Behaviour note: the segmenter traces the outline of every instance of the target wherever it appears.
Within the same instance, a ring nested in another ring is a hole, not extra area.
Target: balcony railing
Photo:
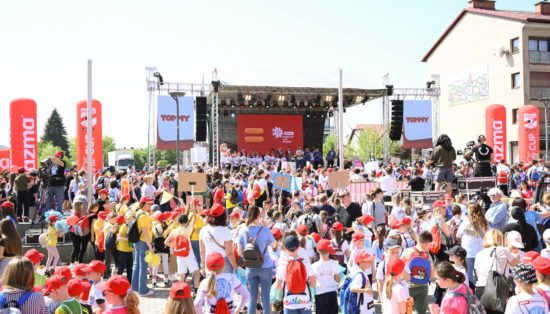
[[[550,52],[540,51],[529,51],[529,62],[532,64],[550,64]]]
[[[550,87],[531,87],[530,94],[530,99],[533,100],[537,100],[541,98],[548,97],[550,97]]]

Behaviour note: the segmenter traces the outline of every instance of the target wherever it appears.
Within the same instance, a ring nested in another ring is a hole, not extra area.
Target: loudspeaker
[[[196,97],[196,117],[195,142],[202,142],[206,141],[207,131],[207,97]]]
[[[390,132],[389,136],[392,141],[397,141],[401,139],[403,124],[403,100],[392,100],[392,112],[391,117]]]

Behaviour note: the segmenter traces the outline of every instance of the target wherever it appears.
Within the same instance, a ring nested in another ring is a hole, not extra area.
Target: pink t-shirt
[[[466,298],[461,296],[452,296],[448,294],[454,290],[447,289],[447,292],[442,301],[441,308],[441,313],[450,314],[468,314],[468,304]],[[467,294],[467,290],[471,289],[464,284],[461,284],[454,292],[460,293],[466,296]]]
[[[121,306],[119,307],[115,307],[107,310],[102,314],[127,314],[128,312],[128,310],[126,306]]]

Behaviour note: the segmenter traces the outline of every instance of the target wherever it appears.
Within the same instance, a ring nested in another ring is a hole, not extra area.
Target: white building
[[[457,149],[463,149],[466,142],[475,140],[479,134],[485,134],[485,108],[493,104],[500,104],[506,106],[507,116],[507,150],[508,160],[512,162],[517,160],[518,135],[517,112],[520,107],[530,104],[541,106],[541,139],[544,139],[544,107],[538,99],[550,96],[550,3],[546,2],[535,3],[533,12],[497,10],[494,1],[473,0],[469,2],[469,6],[460,13],[421,60],[426,63],[428,77],[438,75],[441,94],[439,101],[440,133],[448,133]],[[544,140],[539,147],[544,154]]]

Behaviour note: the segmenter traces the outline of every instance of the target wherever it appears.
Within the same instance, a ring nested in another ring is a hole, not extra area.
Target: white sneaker
[[[149,290],[146,294],[142,295],[139,296],[143,297],[150,297],[154,296],[154,291],[153,289],[149,289]]]

